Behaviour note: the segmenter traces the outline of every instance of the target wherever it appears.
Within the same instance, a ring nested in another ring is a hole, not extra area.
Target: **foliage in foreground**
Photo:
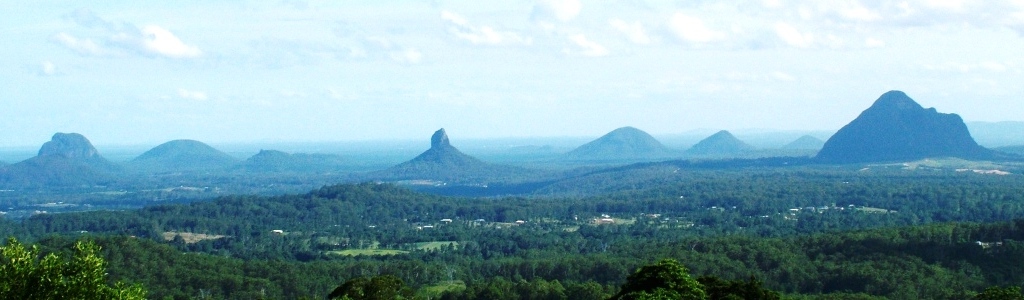
[[[75,242],[73,256],[68,257],[54,253],[47,254],[40,259],[40,252],[38,247],[34,245],[28,248],[11,237],[4,246],[0,246],[0,299],[142,299],[146,299],[146,291],[139,285],[127,285],[121,281],[109,286],[106,281],[106,262],[98,254],[101,248],[92,242]]]

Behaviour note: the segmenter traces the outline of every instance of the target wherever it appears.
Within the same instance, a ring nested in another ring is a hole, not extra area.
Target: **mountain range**
[[[174,140],[155,147],[123,165],[114,164],[103,157],[87,138],[77,133],[56,133],[50,140],[42,145],[35,156],[13,164],[0,164],[0,187],[77,187],[100,186],[128,178],[125,171],[147,174],[175,173],[196,171],[230,173],[245,172],[310,172],[329,174],[344,172],[345,159],[337,155],[292,153],[264,149],[243,162],[202,142],[191,140]],[[824,142],[811,136],[803,136],[785,146],[783,150],[820,150],[815,158],[816,163],[839,164],[903,161],[937,157],[953,157],[974,160],[1021,160],[1020,156],[1006,153],[1021,153],[1020,147],[1001,147],[998,152],[979,146],[960,117],[956,114],[940,113],[934,108],[924,108],[901,91],[890,91],[880,96],[870,107]],[[642,130],[631,127],[621,127],[565,153],[558,161],[647,160],[662,158],[718,158],[787,156],[787,151],[759,150],[723,130],[701,140],[685,152],[674,152]],[[488,163],[462,152],[453,146],[443,127],[430,137],[430,148],[410,160],[379,171],[350,175],[361,180],[428,180],[448,182],[493,182],[515,177],[518,181],[538,180],[538,174],[553,176],[550,170],[544,171]]]

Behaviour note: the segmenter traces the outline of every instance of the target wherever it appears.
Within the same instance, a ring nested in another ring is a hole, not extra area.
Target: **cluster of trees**
[[[146,291],[140,284],[129,285],[119,281],[108,285],[105,260],[99,256],[99,248],[96,244],[79,241],[73,245],[74,254],[70,256],[57,253],[50,253],[43,256],[37,246],[27,247],[11,237],[4,245],[0,245],[0,298],[7,299],[43,300],[48,299],[98,299],[127,300],[146,299]]]

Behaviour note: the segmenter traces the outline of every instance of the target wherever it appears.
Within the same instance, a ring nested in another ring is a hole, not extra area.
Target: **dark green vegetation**
[[[56,253],[52,253],[42,256],[37,245],[27,248],[12,237],[0,249],[0,298],[5,299],[43,300],[50,299],[109,299],[114,300],[145,299],[146,291],[139,285],[127,285],[120,281],[109,286],[106,281],[106,263],[99,255],[100,248],[95,244],[87,242],[78,242],[74,244],[74,254],[70,257]]]
[[[827,297],[921,299],[967,299],[993,286],[1021,286],[1024,282],[1024,219],[1024,179],[1019,175],[1003,176],[941,169],[872,167],[868,170],[825,167],[774,167],[788,162],[776,160],[749,160],[736,162],[664,163],[632,166],[589,173],[537,190],[544,197],[458,198],[418,193],[390,184],[367,183],[327,186],[305,194],[276,196],[226,196],[209,201],[147,207],[139,210],[36,215],[20,223],[0,222],[0,229],[44,246],[45,250],[68,249],[76,240],[89,239],[102,246],[111,280],[143,284],[153,299],[209,296],[228,299],[324,297],[347,281],[385,275],[395,276],[418,297],[452,299],[601,299],[630,293],[624,285],[634,271],[669,257],[684,266],[711,299],[718,295],[761,295],[771,300],[772,290],[788,297]],[[670,292],[640,289],[652,295]]]

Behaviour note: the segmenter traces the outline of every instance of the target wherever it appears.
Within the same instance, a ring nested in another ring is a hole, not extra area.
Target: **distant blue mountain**
[[[672,155],[671,151],[656,139],[647,133],[634,127],[623,127],[614,130],[599,138],[583,145],[567,153],[567,158],[578,160],[628,160],[648,158],[660,158],[667,157]]]
[[[88,139],[78,133],[56,133],[51,140],[43,144],[36,156],[20,162],[0,168],[0,186],[13,187],[45,188],[82,187],[108,184],[117,178],[123,168],[108,161],[102,157]]]
[[[864,111],[855,119],[841,129],[827,141],[816,157],[820,161],[830,163],[854,163],[914,160],[932,157],[955,157],[969,159],[990,159],[998,156],[995,152],[979,146],[971,136],[961,117],[955,114],[938,113],[934,108],[925,109],[901,91],[890,91],[880,96],[871,107]]]
[[[237,159],[202,142],[191,140],[173,140],[157,146],[147,151],[131,161],[128,165],[136,169],[148,172],[179,172],[188,171],[219,170],[227,168],[239,162]]]
[[[434,133],[431,138],[431,147],[421,154],[411,160],[402,163],[380,172],[370,174],[371,177],[390,180],[422,180],[457,181],[481,181],[522,173],[523,169],[509,166],[495,165],[484,162],[476,158],[463,153],[450,144],[448,136],[443,128]]]
[[[747,153],[756,150],[756,148],[738,139],[728,131],[722,130],[700,141],[685,152],[688,154],[704,156],[726,156]]]
[[[809,135],[805,135],[793,141],[782,147],[782,149],[791,150],[820,150],[824,146],[825,142],[815,137]]]
[[[336,171],[345,161],[341,156],[329,154],[318,154],[296,153],[293,154],[275,150],[262,150],[248,159],[240,166],[243,170],[251,172],[325,172]]]

